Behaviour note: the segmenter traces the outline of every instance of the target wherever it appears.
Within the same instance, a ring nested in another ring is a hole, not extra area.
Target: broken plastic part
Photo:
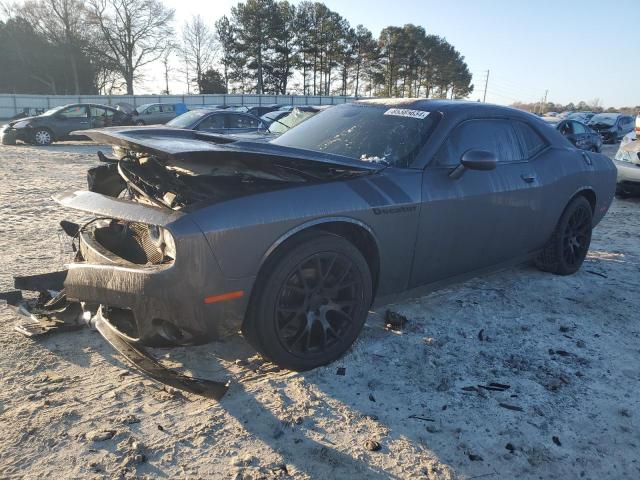
[[[163,384],[182,390],[216,400],[220,400],[228,389],[229,382],[224,383],[187,376],[166,368],[157,362],[146,350],[131,343],[104,318],[99,310],[96,315],[95,326],[108,343],[122,355],[131,365],[150,378]]]
[[[76,237],[80,229],[80,226],[76,223],[65,220],[60,221],[60,225],[63,230],[69,237],[74,238]]]
[[[30,300],[23,299],[22,292],[18,291],[0,293],[0,300],[5,300],[10,307],[21,317],[22,321],[15,325],[14,329],[25,336],[32,337],[52,333],[58,331],[72,331],[78,329],[85,325],[81,321],[82,310],[78,302],[68,302],[63,291],[59,292],[43,292],[38,299]]]

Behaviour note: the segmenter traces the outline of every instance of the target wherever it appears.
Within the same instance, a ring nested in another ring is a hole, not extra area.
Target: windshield
[[[58,106],[60,107],[55,107],[48,110],[41,114],[43,116],[48,116],[53,115],[58,112],[62,110],[65,107],[63,106]]]
[[[204,110],[193,110],[195,111],[190,111],[178,116],[166,123],[166,125],[171,127],[178,128],[190,128],[193,124],[206,115],[211,112]]]
[[[425,111],[376,105],[358,104],[343,104],[325,110],[284,133],[270,143],[292,147],[340,155],[363,161],[384,163],[396,166],[405,167],[410,165],[427,139],[436,121],[436,115]]]
[[[268,129],[269,133],[280,134],[287,131],[311,117],[315,115],[316,112],[306,112],[295,109],[292,112],[274,120],[270,125]]]
[[[601,125],[612,126],[616,123],[617,115],[605,114],[598,114],[593,116],[589,122],[589,125],[594,125],[599,124]]]

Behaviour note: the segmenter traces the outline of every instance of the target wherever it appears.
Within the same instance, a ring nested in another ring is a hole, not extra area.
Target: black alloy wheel
[[[550,272],[560,275],[569,275],[575,273],[581,266],[588,252],[591,239],[593,225],[593,211],[590,203],[584,196],[578,195],[568,204],[559,221],[553,234],[536,260],[536,264],[541,270]]]
[[[310,354],[321,355],[343,338],[354,325],[354,317],[362,297],[363,281],[357,273],[351,260],[342,254],[331,252],[320,252],[309,257],[296,266],[282,286],[275,309],[277,335],[284,348],[293,355],[304,356]]]
[[[344,354],[356,339],[364,324],[372,301],[373,284],[369,265],[358,248],[343,237],[323,232],[309,232],[283,245],[267,262],[260,273],[242,330],[245,337],[263,356],[284,368],[300,371],[307,370],[329,363]]]
[[[567,222],[563,233],[562,242],[562,254],[566,265],[571,268],[580,266],[586,255],[588,250],[591,236],[591,224],[592,218],[590,207],[581,206],[573,211]]]

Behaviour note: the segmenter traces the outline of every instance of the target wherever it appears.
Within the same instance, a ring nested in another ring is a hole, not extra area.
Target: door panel
[[[536,231],[540,216],[541,189],[539,180],[532,162],[525,160],[525,154],[514,129],[507,120],[479,119],[466,122],[455,128],[434,159],[424,172],[422,183],[422,200],[419,229],[410,286],[418,286],[487,267],[526,254],[534,249],[539,241]],[[449,175],[459,164],[462,153],[472,149],[491,151],[498,158],[496,170],[487,171],[465,170],[461,177],[454,179]]]
[[[535,192],[541,187],[530,162],[498,165],[494,171],[466,171],[461,178],[454,180],[449,177],[450,169],[437,168],[425,170],[423,180],[423,199],[412,281],[413,286],[428,283],[485,267],[525,254],[532,249],[536,242],[535,232],[540,201]]]
[[[58,138],[71,137],[70,133],[77,130],[85,130],[90,128],[90,121],[87,108],[85,105],[77,105],[66,108],[57,114],[54,130],[54,135]]]

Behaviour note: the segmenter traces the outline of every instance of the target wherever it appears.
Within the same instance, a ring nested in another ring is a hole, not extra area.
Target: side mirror
[[[472,150],[467,151],[462,155],[459,166],[452,171],[449,176],[453,179],[457,179],[461,177],[465,170],[469,169],[474,170],[486,171],[495,169],[497,165],[497,158],[493,153],[481,150]]]

